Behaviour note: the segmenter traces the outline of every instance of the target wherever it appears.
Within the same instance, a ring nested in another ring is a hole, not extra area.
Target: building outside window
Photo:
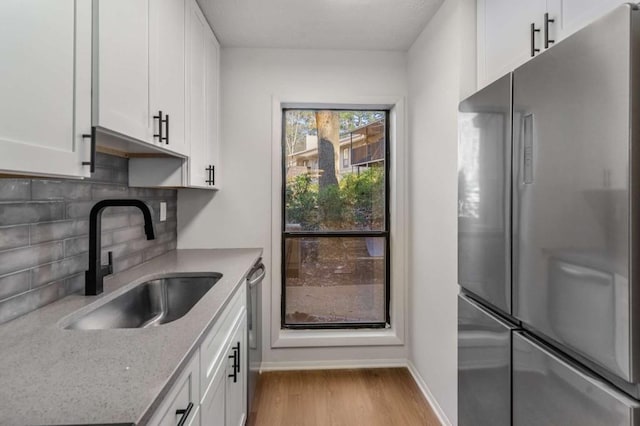
[[[282,328],[363,328],[385,327],[389,325],[389,301],[390,287],[388,151],[388,111],[361,111],[284,109],[283,131],[282,275],[283,281],[281,322]]]

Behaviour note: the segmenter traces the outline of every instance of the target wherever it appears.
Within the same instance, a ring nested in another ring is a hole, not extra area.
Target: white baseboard
[[[424,380],[417,370],[414,364],[409,360],[408,360],[406,365],[409,371],[428,402],[431,406],[442,425],[447,426],[452,426],[452,424],[448,418],[432,393]]]
[[[408,362],[404,359],[375,359],[373,360],[347,360],[325,361],[297,361],[275,362],[263,362],[261,366],[261,371],[279,371],[302,370],[331,369],[350,369],[373,368],[383,368],[406,367]]]

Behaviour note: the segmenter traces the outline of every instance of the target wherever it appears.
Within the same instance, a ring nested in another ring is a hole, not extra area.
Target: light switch
[[[160,221],[162,222],[166,221],[167,213],[167,203],[163,201],[161,201],[160,204]]]

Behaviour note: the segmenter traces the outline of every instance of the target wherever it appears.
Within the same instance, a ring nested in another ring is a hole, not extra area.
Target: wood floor
[[[417,425],[440,426],[439,421],[406,368],[390,368],[385,369],[331,370],[292,371],[280,372],[265,372],[260,376],[253,405],[247,425],[252,426],[409,426]]]

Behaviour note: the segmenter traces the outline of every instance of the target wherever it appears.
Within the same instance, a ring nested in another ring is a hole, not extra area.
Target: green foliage
[[[342,227],[344,208],[343,194],[342,194],[339,186],[334,184],[321,188],[318,195],[318,204],[321,221],[325,228],[334,229]]]
[[[356,224],[358,228],[371,229],[378,229],[382,228],[385,213],[384,208],[385,194],[384,171],[384,167],[372,167],[366,169],[358,174],[352,173],[345,176],[340,183],[340,189],[350,215],[349,220]]]
[[[318,185],[313,183],[310,174],[302,174],[287,180],[286,191],[286,216],[288,224],[300,224],[303,230],[314,230],[318,229]]]
[[[340,131],[342,135],[353,130],[367,125],[385,118],[385,115],[383,111],[342,111],[339,113],[340,119]]]
[[[331,185],[320,189],[309,174],[304,174],[288,179],[286,189],[286,215],[288,224],[299,224],[303,230],[324,230],[359,229],[366,230],[383,229],[385,209],[385,196],[384,167],[372,167],[357,173],[351,173],[344,176],[339,185]]]

